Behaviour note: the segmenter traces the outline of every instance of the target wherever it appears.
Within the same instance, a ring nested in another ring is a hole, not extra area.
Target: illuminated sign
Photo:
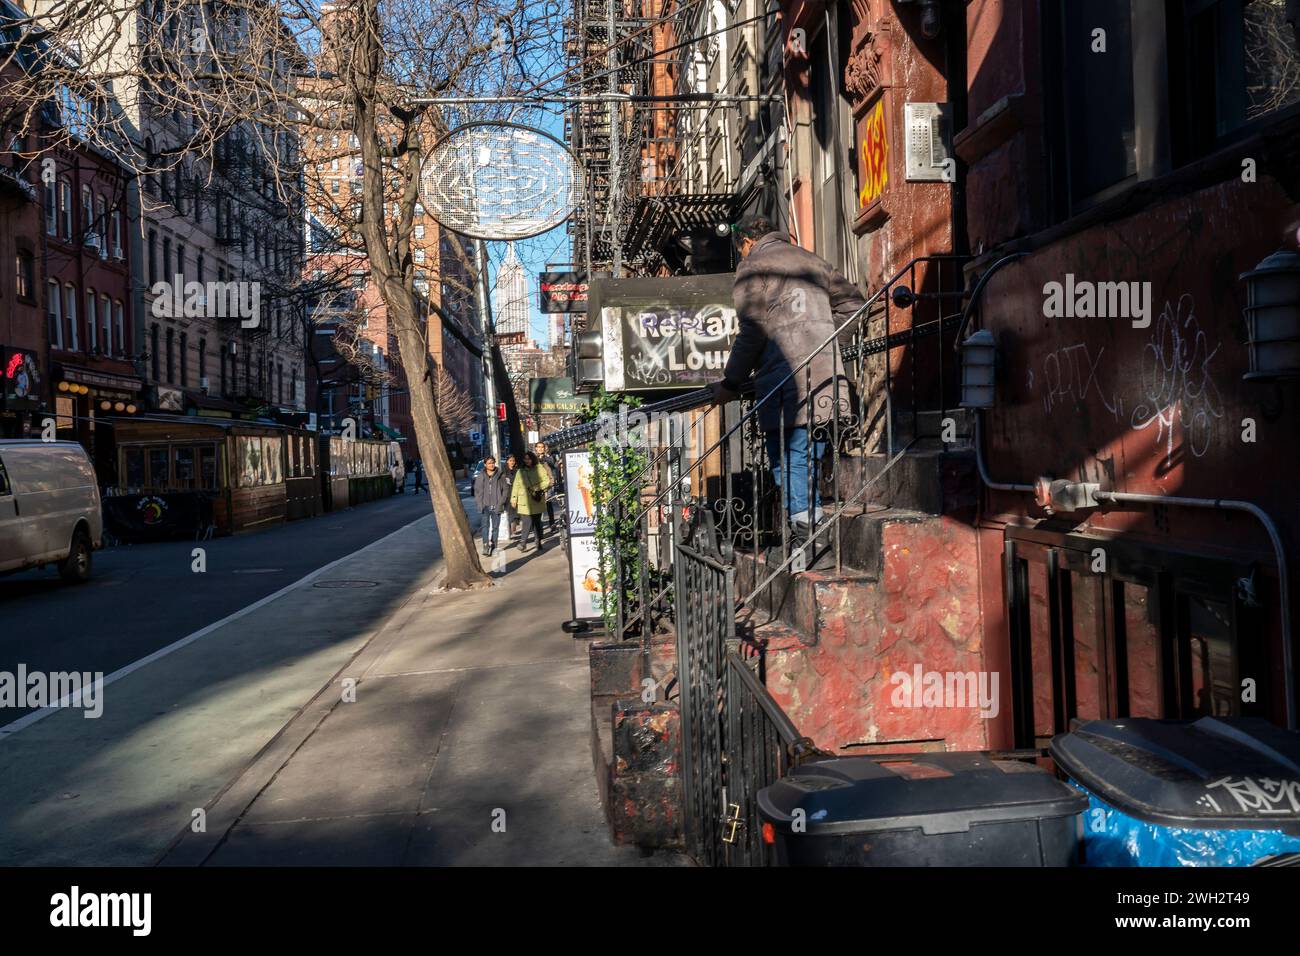
[[[888,181],[888,141],[883,96],[865,119],[862,137],[862,159],[861,186],[859,196],[860,208],[864,208],[880,198]]]
[[[0,407],[12,410],[29,410],[39,407],[40,401],[39,392],[40,376],[36,353],[25,349],[0,347]]]
[[[541,312],[546,313],[586,312],[589,288],[585,274],[580,272],[542,272],[540,278],[539,285],[541,301]]]

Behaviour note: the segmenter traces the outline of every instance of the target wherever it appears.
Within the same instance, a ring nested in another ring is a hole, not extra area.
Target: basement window
[[[1010,629],[1012,708],[1016,746],[1044,747],[1054,735],[1068,731],[1072,721],[1131,717],[1270,716],[1260,702],[1279,697],[1270,686],[1262,636],[1265,610],[1243,597],[1242,580],[1253,578],[1254,568],[1234,562],[1166,553],[1120,541],[1010,527],[1006,544],[1006,611]],[[1243,700],[1242,679],[1257,677],[1255,698]],[[1098,547],[1104,552],[1104,570],[1099,570]]]

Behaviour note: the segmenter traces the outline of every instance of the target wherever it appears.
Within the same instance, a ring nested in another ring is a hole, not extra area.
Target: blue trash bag
[[[1083,814],[1085,865],[1091,867],[1116,867],[1249,866],[1264,858],[1278,854],[1300,852],[1300,838],[1274,830],[1236,829],[1190,829],[1151,824],[1125,814],[1101,800],[1071,779],[1071,784],[1088,795],[1090,804]]]

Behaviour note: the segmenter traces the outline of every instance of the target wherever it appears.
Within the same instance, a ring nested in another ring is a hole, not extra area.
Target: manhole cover
[[[358,580],[333,580],[314,583],[313,587],[318,588],[372,588],[378,586],[378,582],[374,581]]]

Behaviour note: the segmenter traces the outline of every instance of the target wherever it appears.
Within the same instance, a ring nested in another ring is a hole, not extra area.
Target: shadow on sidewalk
[[[559,625],[570,616],[566,559],[556,537],[544,552],[516,556],[492,588],[469,592],[430,592],[392,617],[347,671],[355,680],[354,700],[333,699],[313,727],[299,728],[300,741],[283,761],[249,770],[261,778],[231,790],[252,795],[235,813],[238,821],[204,859],[208,865],[680,865],[686,858],[669,853],[646,857],[638,849],[613,845],[601,808],[592,763],[587,645],[563,633]],[[176,861],[187,858],[183,840]]]

